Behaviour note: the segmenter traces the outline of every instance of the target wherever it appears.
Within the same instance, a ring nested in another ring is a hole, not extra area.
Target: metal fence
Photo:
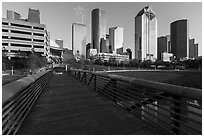
[[[83,83],[91,87],[102,94],[106,96],[123,108],[145,121],[152,125],[159,130],[164,134],[180,134],[184,135],[187,134],[194,135],[198,135],[202,134],[202,91],[199,89],[190,88],[161,83],[139,79],[120,76],[104,73],[95,73],[87,71],[80,70],[76,70],[72,69],[71,74]]]
[[[3,102],[2,107],[2,134],[5,135],[12,134],[16,134],[20,126],[27,115],[31,109],[33,105],[38,98],[49,79],[52,73],[50,72],[48,72],[42,76],[35,81],[35,82],[28,86],[25,90],[21,91],[7,101]]]

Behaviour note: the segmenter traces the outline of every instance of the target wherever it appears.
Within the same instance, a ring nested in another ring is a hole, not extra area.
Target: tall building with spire
[[[155,14],[153,11],[150,6],[148,6],[144,8],[136,15],[135,20],[135,58],[142,61],[146,60],[150,60],[155,61],[155,60],[157,57],[157,19]]]
[[[102,52],[99,50],[103,49],[99,47],[101,46],[100,43],[102,43],[101,40],[102,39],[106,40],[106,15],[104,10],[97,9],[93,9],[92,12],[92,16],[91,31],[91,37],[94,50],[95,49],[97,49],[97,52]]]

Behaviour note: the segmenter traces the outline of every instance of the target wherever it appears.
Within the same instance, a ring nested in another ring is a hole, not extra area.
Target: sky
[[[198,54],[202,56],[202,2],[2,2],[2,17],[6,19],[6,10],[10,10],[15,11],[20,14],[22,18],[27,18],[28,14],[28,9],[31,8],[40,10],[41,24],[46,24],[47,29],[51,34],[51,40],[62,39],[64,42],[64,47],[70,49],[71,49],[71,41],[72,35],[71,28],[73,22],[84,23],[87,27],[87,43],[91,42],[91,35],[90,31],[91,25],[91,11],[96,8],[99,8],[106,11],[107,23],[107,28],[106,30],[107,34],[110,27],[114,27],[118,26],[124,28],[124,49],[131,48],[133,51],[134,43],[134,28],[135,30],[134,22],[134,18],[140,10],[147,6],[151,6],[153,11],[155,12],[158,24],[158,36],[170,35],[170,23],[182,19],[189,19],[189,34],[190,38],[194,38],[195,42],[199,44]]]

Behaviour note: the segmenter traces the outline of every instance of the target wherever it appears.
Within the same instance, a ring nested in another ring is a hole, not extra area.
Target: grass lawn
[[[135,71],[131,72],[114,72],[110,74],[115,74],[130,77],[144,79],[153,81],[165,83],[177,85],[188,87],[199,88],[197,89],[202,89],[202,72],[198,72],[184,71],[166,71],[156,72],[149,71],[151,72],[145,71]]]
[[[2,85],[4,85],[19,79],[25,76],[17,75],[5,75],[3,76],[2,77]]]

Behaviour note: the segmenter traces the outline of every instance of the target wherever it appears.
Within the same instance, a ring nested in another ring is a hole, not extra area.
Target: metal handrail
[[[40,95],[45,86],[50,78],[51,74],[52,74],[51,71],[48,71],[48,72],[39,76],[33,76],[33,79],[30,81],[35,81],[28,84],[30,85],[22,88],[22,90],[16,91],[16,93],[11,96],[5,97],[2,104],[2,134],[5,135],[16,134],[25,118],[31,109],[33,105]],[[2,91],[5,92],[7,91]]]
[[[153,125],[161,130],[159,131],[164,131],[164,134],[202,134],[202,90],[198,89],[179,86],[162,83],[145,80],[141,79],[125,77],[112,74],[91,72],[82,70],[72,69],[71,74],[85,84],[93,88],[109,98],[117,104],[131,113],[139,117],[146,122]]]

